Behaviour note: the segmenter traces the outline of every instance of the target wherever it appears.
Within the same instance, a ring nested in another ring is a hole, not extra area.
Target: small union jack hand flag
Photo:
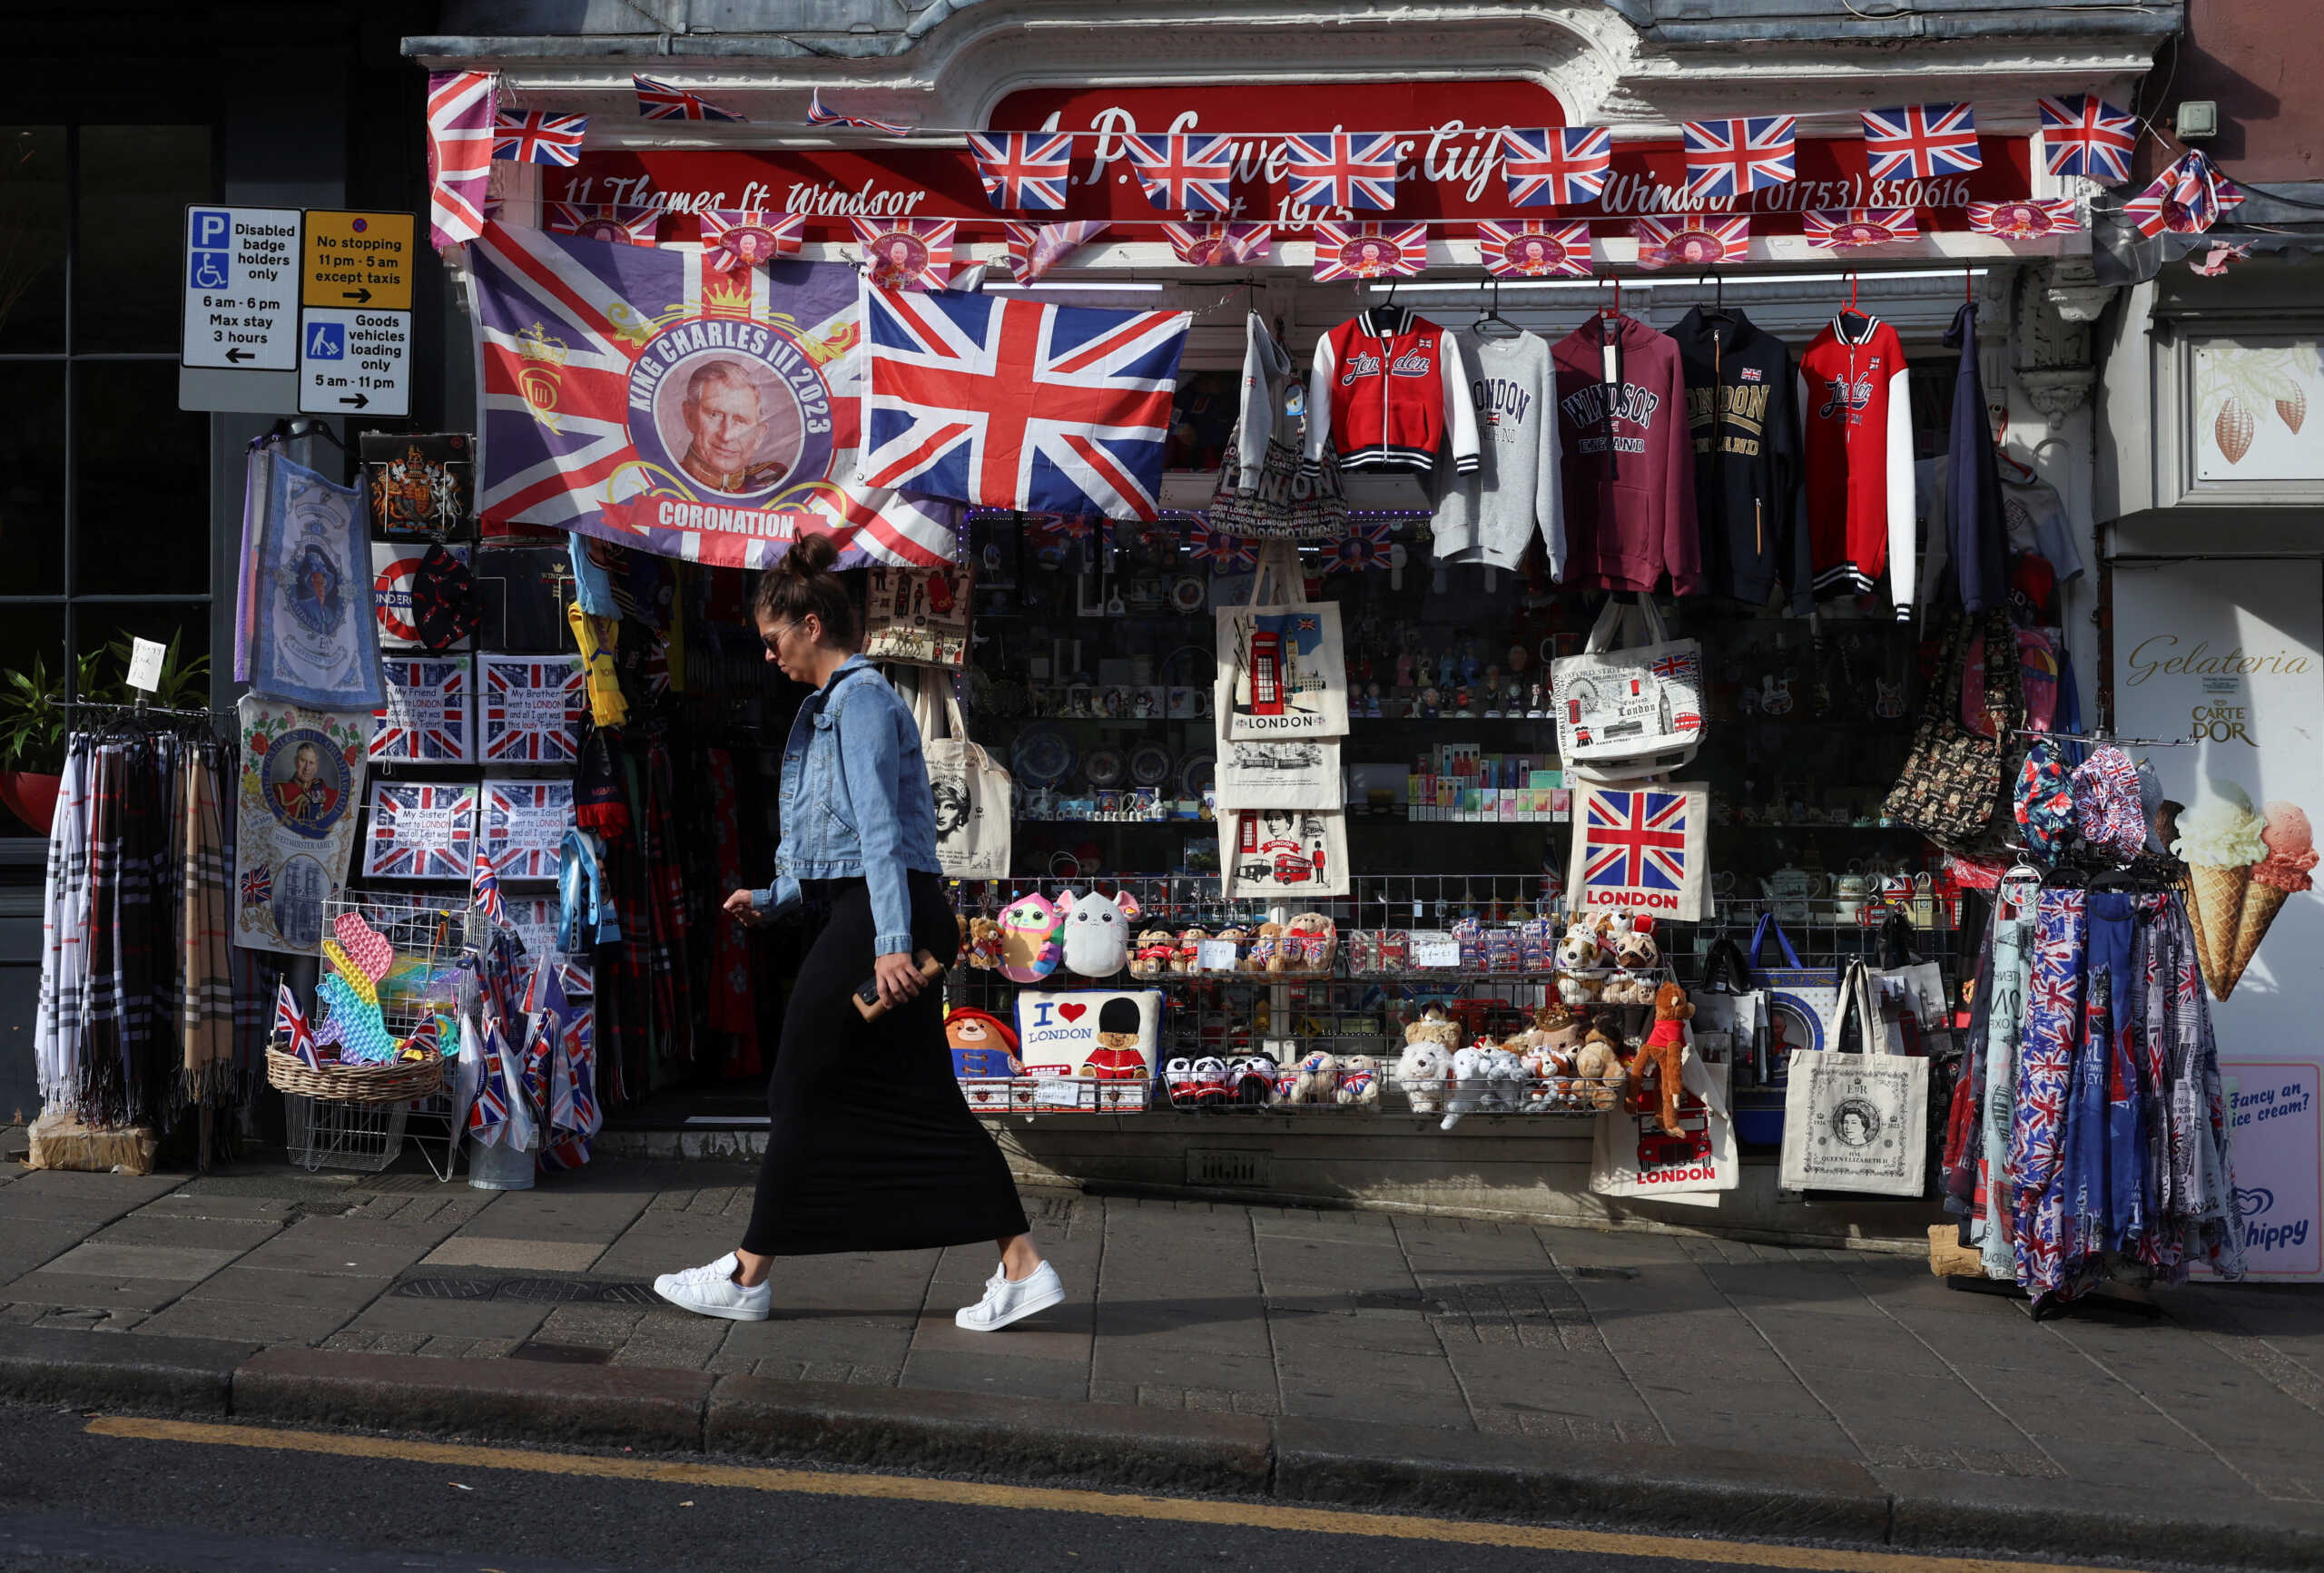
[[[1602,193],[1610,168],[1610,133],[1604,127],[1565,127],[1535,129],[1507,129],[1502,132],[1501,152],[1510,203],[1521,207],[1581,204],[1594,201]]]
[[[1686,123],[1683,128],[1689,196],[1701,198],[1739,197],[1756,190],[1788,183],[1796,178],[1795,155],[1796,116],[1768,116]]]
[[[1967,103],[1935,103],[1861,112],[1869,177],[1875,180],[1931,179],[1972,172],[1981,167],[1982,159],[1973,110]]]
[[[2043,97],[2039,100],[2046,172],[2055,176],[2083,176],[2111,186],[2128,181],[2139,128],[2133,115],[2091,94],[2063,97]]]
[[[1127,150],[1148,200],[1156,209],[1167,212],[1230,212],[1233,207],[1229,192],[1234,172],[1234,144],[1226,135],[1171,134],[1128,138]]]
[[[649,120],[675,120],[742,123],[746,117],[706,103],[700,95],[644,75],[632,74],[640,117]]]
[[[2123,211],[2149,239],[2166,231],[2192,234],[2207,231],[2223,213],[2242,202],[2242,193],[2199,151],[2191,150],[2153,181],[2140,195],[2124,203]]]
[[[493,156],[497,160],[571,167],[576,163],[588,123],[586,116],[551,113],[540,111],[517,112],[503,110],[497,113]]]
[[[1811,210],[1803,214],[1803,233],[1809,245],[1822,249],[1844,248],[1917,240],[1919,233],[1915,211],[1911,209],[1865,209]]]
[[[480,849],[475,855],[472,880],[472,895],[475,902],[496,925],[507,921],[506,907],[491,854]]]
[[[1066,208],[1073,139],[1069,133],[971,133],[966,138],[989,200],[996,209],[1060,212]]]
[[[315,1039],[306,1014],[286,981],[279,981],[274,1026],[283,1036],[287,1049],[303,1065],[310,1068],[320,1067]]]
[[[1321,206],[1352,210],[1389,211],[1394,207],[1398,157],[1393,134],[1338,132],[1292,135],[1286,139],[1292,202],[1310,207]]]
[[[811,103],[807,115],[807,123],[813,125],[843,125],[854,128],[879,132],[899,137],[911,135],[911,127],[863,116],[847,114],[826,109],[820,102],[820,88],[811,92]]]

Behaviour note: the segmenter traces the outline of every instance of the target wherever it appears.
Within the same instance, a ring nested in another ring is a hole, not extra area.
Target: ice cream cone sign
[[[2228,1000],[2289,896],[2313,890],[2312,871],[2319,862],[2309,818],[2299,807],[2286,801],[2271,801],[2254,811],[2247,793],[2231,782],[2214,779],[2199,802],[2178,817],[2179,836],[2171,849],[2190,868],[2189,901],[2203,977],[2215,1000]]]

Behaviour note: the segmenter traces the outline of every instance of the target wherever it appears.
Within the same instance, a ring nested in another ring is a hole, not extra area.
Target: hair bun
[[[803,579],[832,571],[839,554],[835,541],[827,534],[817,533],[805,536],[796,540],[783,559],[782,566],[787,572]]]

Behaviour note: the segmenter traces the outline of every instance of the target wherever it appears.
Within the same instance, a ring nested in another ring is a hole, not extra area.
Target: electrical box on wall
[[[2216,101],[2182,101],[2176,108],[2173,122],[2174,134],[2183,143],[2217,137],[2219,129],[2218,106]]]

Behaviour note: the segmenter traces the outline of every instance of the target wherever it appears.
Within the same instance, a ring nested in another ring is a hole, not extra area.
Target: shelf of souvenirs
[[[1553,721],[1546,688],[1541,683],[1514,684],[1490,693],[1481,686],[1393,688],[1359,682],[1351,685],[1347,704],[1351,727],[1365,723],[1396,723],[1483,721],[1547,724]],[[1074,721],[1102,726],[1136,727],[1166,721],[1191,722],[1214,720],[1213,693],[1209,685],[1153,684],[1076,683],[1026,687],[1026,715],[1031,719]]]
[[[1106,1078],[1060,1074],[959,1078],[959,1085],[972,1111],[987,1116],[1039,1117],[1061,1115],[1200,1114],[1223,1117],[1286,1116],[1303,1118],[1412,1116],[1428,1119],[1447,1131],[1467,1116],[1591,1118],[1620,1101],[1620,1084],[1571,1076],[1449,1079],[1440,1087],[1408,1089],[1397,1082],[1393,1057],[1378,1058],[1377,1066],[1343,1073],[1335,1063],[1328,1085],[1315,1072],[1295,1066],[1260,1072],[1246,1061],[1218,1070],[1173,1067],[1156,1077]]]

